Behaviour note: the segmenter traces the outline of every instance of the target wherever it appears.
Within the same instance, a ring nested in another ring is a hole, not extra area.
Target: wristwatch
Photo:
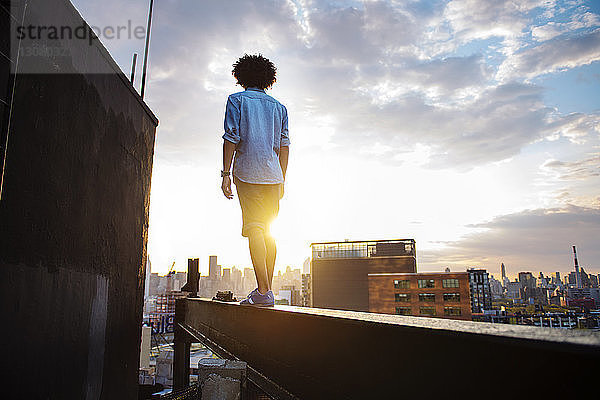
[[[221,177],[230,176],[230,171],[225,171],[221,170]]]

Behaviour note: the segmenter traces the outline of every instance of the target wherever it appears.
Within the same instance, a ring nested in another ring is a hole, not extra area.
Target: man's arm
[[[231,166],[236,147],[236,145],[228,140],[224,140],[223,147],[223,171],[230,171]],[[231,187],[231,176],[223,176],[221,189],[226,198],[231,199],[233,198]]]
[[[279,157],[279,161],[281,168],[283,174],[284,182],[285,183],[286,174],[287,170],[289,154],[289,146],[282,146],[281,148],[280,146]],[[284,184],[281,184],[280,199],[283,198],[284,192]]]
[[[279,157],[279,161],[283,175],[284,181],[285,181],[286,174],[287,170],[289,153],[289,146],[282,146],[281,148],[280,146]]]

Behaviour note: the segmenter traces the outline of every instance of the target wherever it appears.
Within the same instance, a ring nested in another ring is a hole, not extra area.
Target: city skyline
[[[223,199],[219,188],[222,124],[226,95],[239,90],[231,76],[231,65],[242,53],[263,53],[278,66],[278,81],[270,92],[287,106],[290,114],[291,153],[286,193],[274,231],[279,241],[278,268],[301,263],[308,254],[310,242],[334,240],[371,240],[402,237],[416,239],[419,272],[480,266],[495,274],[503,261],[510,276],[522,271],[570,271],[572,264],[570,247],[577,244],[581,265],[592,274],[600,269],[600,172],[600,4],[590,1],[543,1],[489,2],[484,0],[420,1],[401,3],[382,1],[294,1],[235,2],[219,1],[156,3],[146,99],[159,118],[150,204],[149,253],[154,268],[166,271],[174,259],[182,266],[187,258],[217,253],[226,265],[248,266],[247,244],[240,234],[240,215],[235,206]],[[95,2],[90,0],[74,0],[76,8],[94,26],[145,26],[148,3],[144,0]],[[132,53],[143,50],[143,40],[129,39],[101,39],[123,71],[130,71]]]
[[[520,273],[531,273],[537,279],[540,272],[546,277],[553,277],[558,271],[564,284],[566,278],[571,273],[576,271],[573,265],[572,268],[563,271],[559,270],[552,271],[548,270],[514,269],[517,272],[511,273],[506,273],[507,278],[511,281],[517,281]],[[422,270],[418,268],[418,273],[428,273],[443,272],[446,268],[450,268],[451,272],[463,272],[472,268],[479,269],[483,269],[487,271],[491,277],[501,282],[502,278],[501,268],[499,265],[497,269],[498,270],[481,265],[470,265],[463,268],[442,267],[439,269],[434,269]],[[288,268],[292,270],[299,270],[303,273],[303,264],[290,264],[281,266],[275,269],[276,274],[285,274]],[[209,257],[216,256],[212,253],[210,256],[206,256],[207,260],[203,265],[202,258],[199,258],[199,274],[204,277],[209,276]],[[221,270],[229,268],[231,269],[235,268],[242,272],[246,270],[250,271],[254,274],[251,264],[245,265],[231,265],[223,264],[219,261],[219,266]],[[580,269],[583,269],[586,274],[600,275],[599,271],[593,269],[589,269],[579,264]],[[187,258],[186,261],[186,266],[175,264],[173,271],[180,272],[187,272]],[[157,273],[162,276],[168,274],[168,270],[155,270],[153,266],[151,273]],[[192,258],[197,258],[199,257],[189,257]]]

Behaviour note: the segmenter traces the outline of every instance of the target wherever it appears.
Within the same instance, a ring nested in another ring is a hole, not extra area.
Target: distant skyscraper
[[[506,279],[506,277],[507,279],[505,266],[502,262],[501,265],[501,275],[502,281],[503,283]]]
[[[236,293],[242,291],[242,271],[237,268],[234,265],[231,270],[231,276],[232,284],[234,288]]]
[[[563,283],[561,279],[560,272],[555,272],[554,281],[553,283],[557,285],[562,285],[562,283]]]
[[[231,280],[231,269],[229,268],[224,268],[222,272],[223,272],[223,274],[222,278],[224,282],[230,282]]]
[[[220,278],[221,273],[220,270],[220,266],[217,265],[217,256],[209,256],[209,278],[215,280],[221,279]]]
[[[531,272],[519,272],[518,277],[519,282],[521,283],[523,287],[527,287],[531,289],[535,288],[536,286],[536,279],[532,274]]]
[[[243,288],[242,293],[244,295],[248,293],[255,288],[256,284],[255,274],[253,268],[244,268],[243,275],[243,285],[242,283]]]
[[[578,261],[576,250],[576,246],[574,245],[572,246],[573,250],[574,263],[575,269],[576,287],[579,288],[583,288],[583,285],[582,285],[580,273]]]
[[[304,261],[303,265],[303,269],[302,273],[305,274],[310,274],[310,261],[311,261],[310,257],[307,257]]]

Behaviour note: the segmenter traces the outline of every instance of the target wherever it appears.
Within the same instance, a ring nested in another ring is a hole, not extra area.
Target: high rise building
[[[217,256],[215,255],[211,255],[213,256],[209,256],[209,278],[215,280],[219,280],[221,274],[220,270],[220,266],[217,265]]]
[[[242,295],[246,295],[247,294],[255,288],[257,284],[256,281],[254,270],[253,268],[244,268],[243,272],[242,285]]]
[[[235,293],[237,294],[242,291],[242,271],[234,266],[231,270],[231,278]]]
[[[591,288],[598,288],[599,286],[598,275],[589,274],[589,277]]]
[[[312,305],[311,292],[312,292],[310,274],[302,274],[302,306],[307,307],[311,307]]]
[[[578,275],[577,272],[573,271],[568,274],[565,280],[565,283],[576,288],[577,288],[578,277],[576,276]]]
[[[311,275],[312,285],[312,306],[316,307],[363,311],[369,311],[369,291],[368,274],[375,273],[416,273],[416,256],[415,241],[411,239],[404,240],[356,241],[312,243]]]
[[[527,287],[531,289],[535,288],[536,286],[536,279],[531,272],[519,272],[518,277],[519,282],[521,283],[523,287]]]
[[[487,271],[484,269],[469,268],[467,272],[469,276],[470,296],[472,313],[482,313],[486,310],[490,310],[492,305],[491,290]]]
[[[302,274],[310,274],[310,257],[308,257],[304,260],[303,265]]]
[[[226,284],[231,284],[231,269],[229,268],[224,268],[222,271],[223,275],[222,276],[222,281]]]
[[[591,284],[589,276],[585,271],[583,267],[580,267],[580,288],[590,288],[591,286]]]
[[[511,282],[509,281],[505,286],[506,297],[510,299],[516,300],[520,300],[521,298],[521,293],[522,285],[521,283],[517,281]]]
[[[493,274],[491,277],[490,275],[490,287],[493,298],[502,298],[504,294],[504,289],[502,283],[494,278]]]
[[[560,272],[555,272],[554,276],[552,278],[552,283],[555,285],[562,285],[563,283],[561,279]]]

